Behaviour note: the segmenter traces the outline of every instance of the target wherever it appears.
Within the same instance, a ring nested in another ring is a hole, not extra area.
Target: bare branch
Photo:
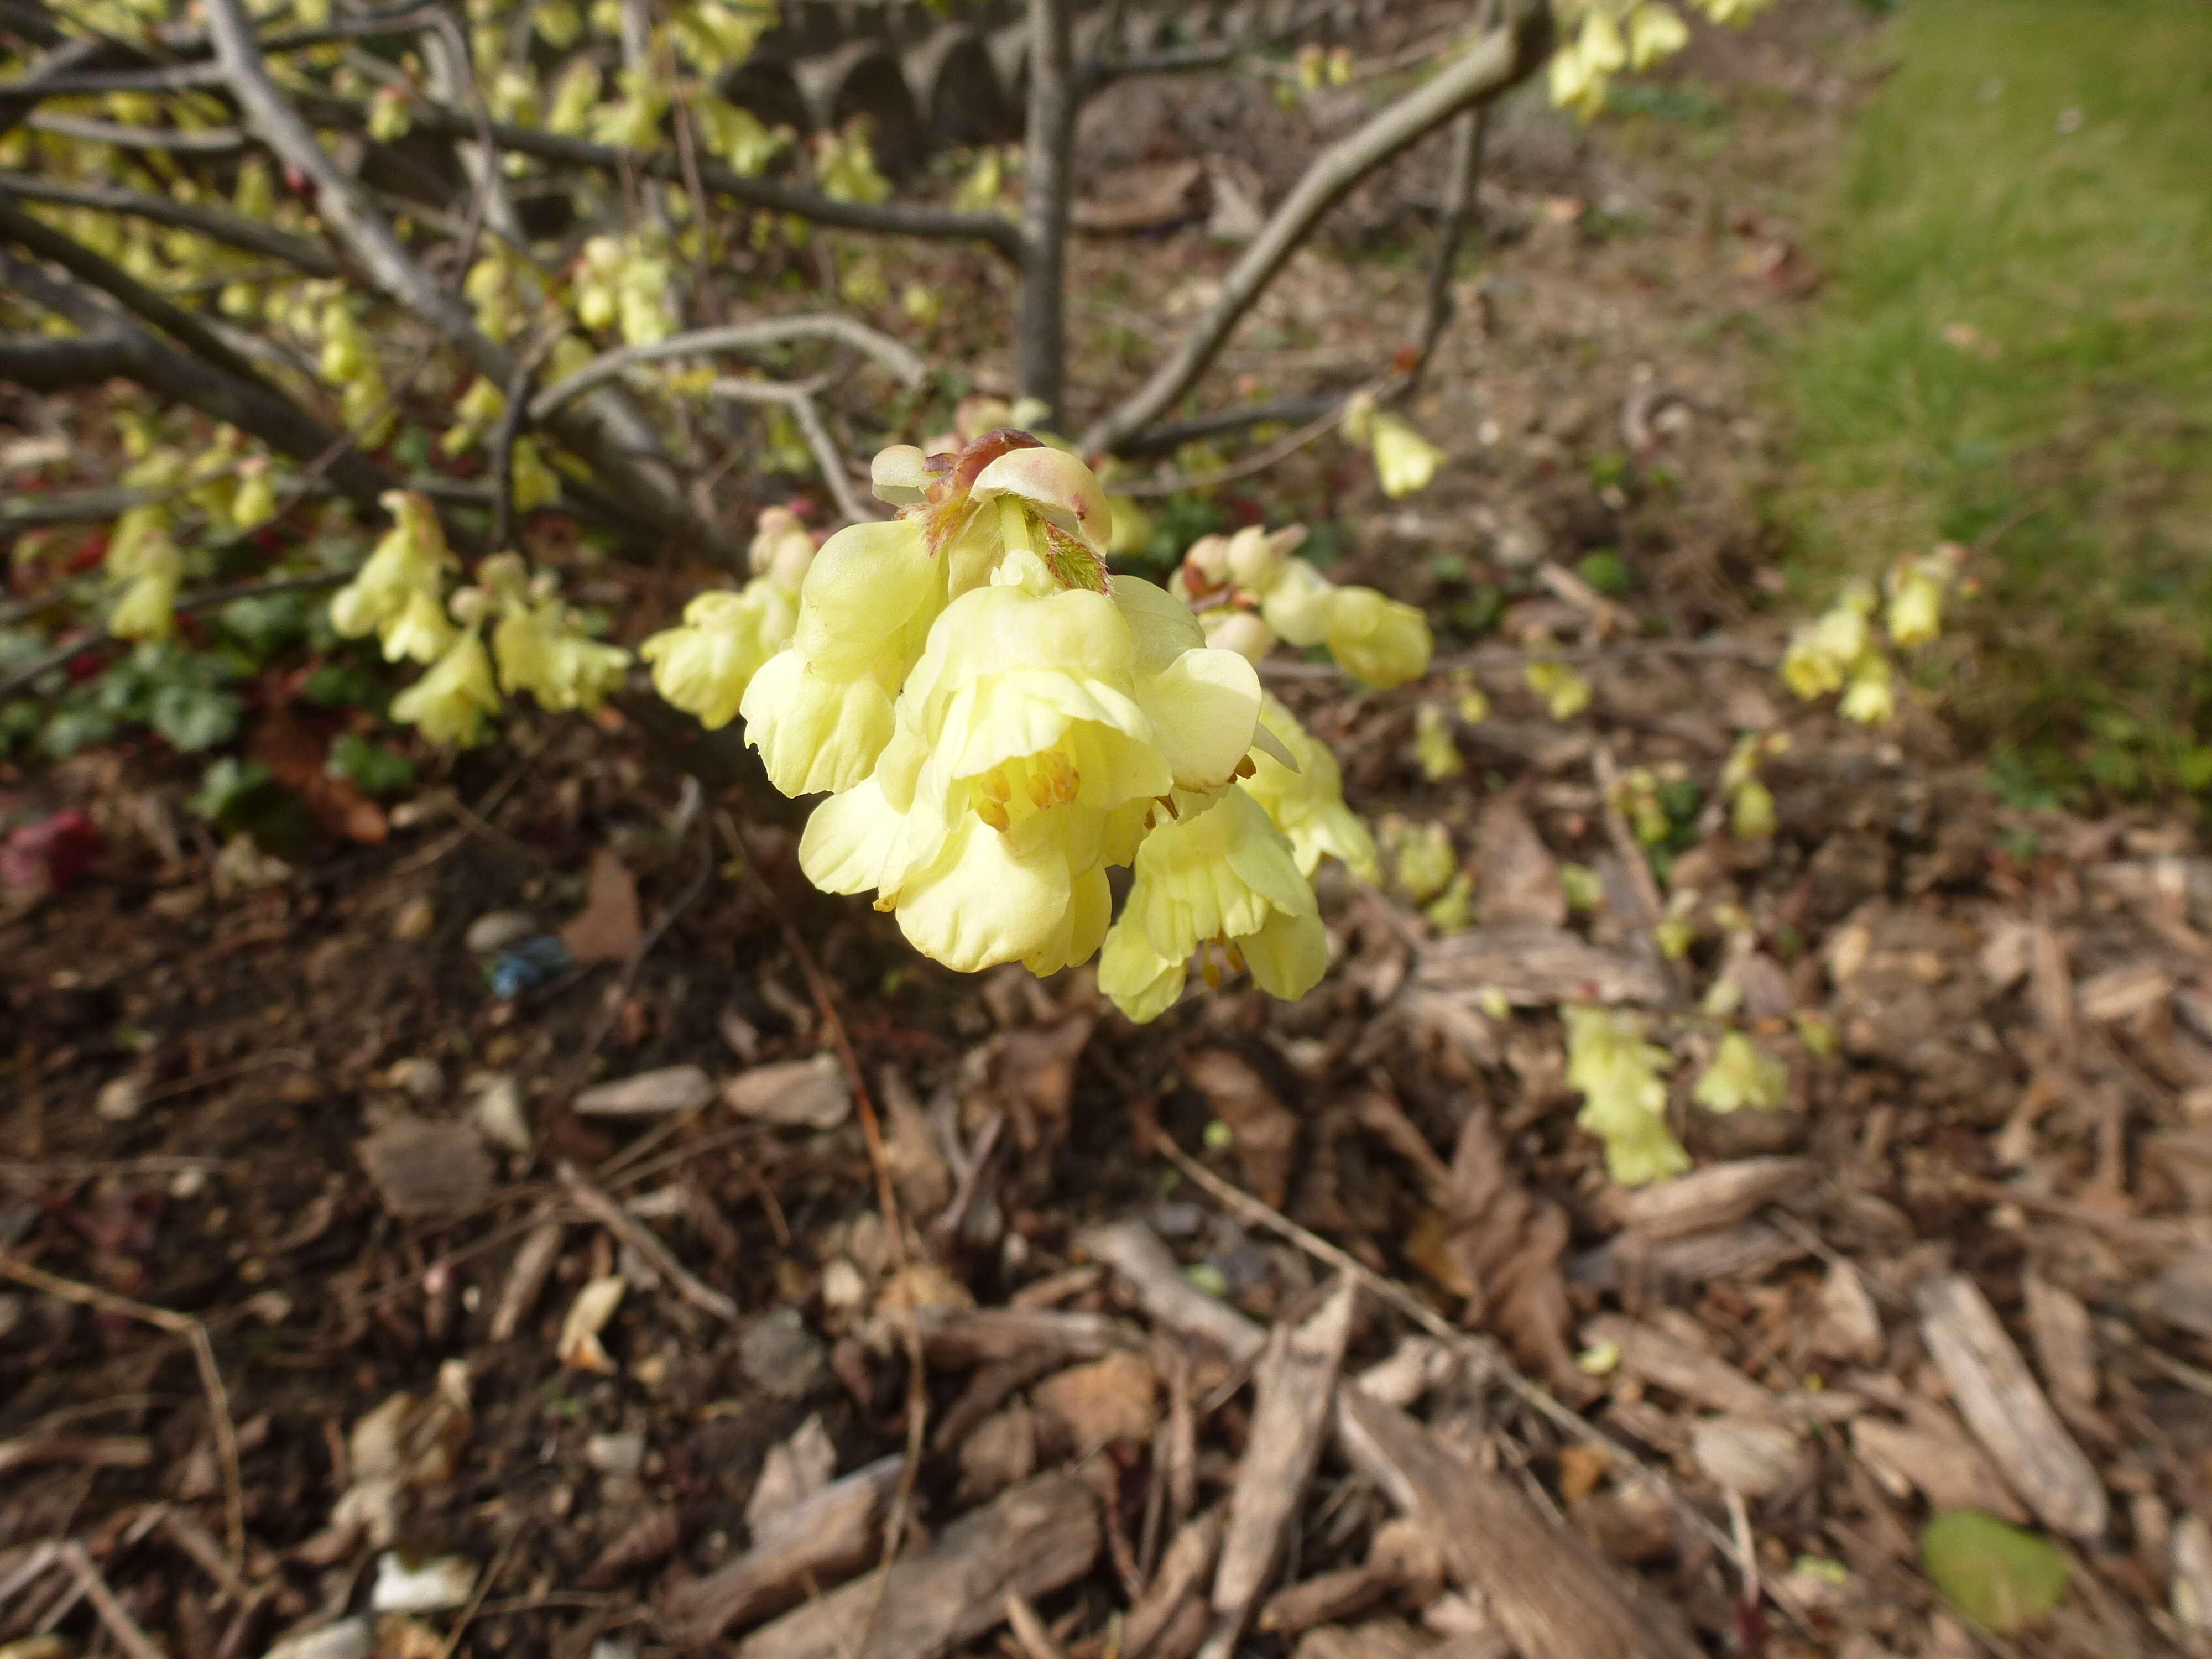
[[[1079,446],[1085,451],[1114,451],[1173,405],[1199,378],[1255,300],[1324,215],[1363,177],[1464,109],[1500,93],[1534,68],[1548,40],[1549,14],[1540,0],[1515,0],[1503,21],[1485,33],[1438,73],[1321,154],[1224,279],[1220,297],[1143,386],[1089,430]]]
[[[232,94],[256,137],[315,185],[317,212],[375,286],[438,331],[469,359],[477,373],[501,386],[512,380],[515,365],[508,351],[481,332],[457,295],[440,286],[318,142],[310,125],[270,76],[240,0],[205,0],[210,31]],[[560,441],[590,464],[664,534],[714,551],[735,566],[743,554],[690,508],[660,458],[648,426],[625,405],[611,401],[565,413],[552,429]],[[420,115],[447,125],[447,135],[487,140],[490,124],[433,106]]]
[[[246,147],[246,134],[235,127],[214,127],[193,130],[131,126],[95,118],[38,112],[28,117],[24,124],[38,131],[129,149],[205,155],[230,154]]]
[[[542,421],[577,397],[618,378],[628,368],[641,363],[726,351],[750,351],[806,338],[832,338],[860,351],[909,386],[920,384],[927,375],[927,363],[903,343],[851,318],[833,313],[764,319],[681,333],[656,343],[610,350],[539,393],[530,405],[531,418]]]
[[[1462,112],[1453,127],[1450,166],[1426,295],[1425,318],[1416,359],[1407,376],[1407,394],[1416,392],[1437,348],[1455,313],[1452,281],[1462,244],[1470,227],[1479,231],[1479,190],[1489,114],[1486,106]]]
[[[1003,216],[890,204],[872,204],[833,198],[821,193],[744,174],[707,157],[698,162],[698,175],[707,191],[757,207],[845,229],[874,234],[987,243],[1011,263],[1019,265],[1027,255],[1022,228]],[[500,148],[555,162],[619,174],[626,172],[681,183],[682,158],[670,151],[622,149],[565,136],[495,122],[489,126],[489,139]],[[453,112],[432,107],[415,110],[412,131],[451,138],[477,137],[475,125]],[[366,125],[367,106],[349,100],[302,95],[318,120],[357,129]]]
[[[104,292],[141,319],[158,327],[210,364],[274,396],[282,396],[266,382],[258,368],[220,337],[201,319],[144,285],[109,259],[25,212],[3,194],[0,194],[0,235]]]
[[[106,185],[59,182],[29,173],[0,171],[0,192],[24,200],[94,209],[192,230],[222,244],[276,258],[316,277],[337,276],[340,269],[325,251],[307,238],[295,235],[238,214]]]
[[[712,394],[732,401],[777,405],[787,408],[801,430],[844,520],[860,523],[882,517],[870,511],[856,494],[842,455],[818,411],[810,386],[726,379],[714,380],[709,389]]]
[[[1030,0],[1030,78],[1024,183],[1024,234],[1030,250],[1022,285],[1017,336],[1017,378],[1021,394],[1042,402],[1053,423],[1057,424],[1064,397],[1066,375],[1066,256],[1071,210],[1073,143],[1077,103],[1073,70],[1071,0]]]

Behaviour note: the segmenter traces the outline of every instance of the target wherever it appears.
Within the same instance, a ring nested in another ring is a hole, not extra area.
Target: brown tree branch
[[[210,364],[272,396],[280,396],[254,365],[220,337],[203,319],[143,284],[106,258],[26,213],[3,193],[0,193],[0,236],[66,270],[82,281],[103,292],[143,320],[156,326]]]
[[[1079,447],[1086,452],[1114,452],[1171,407],[1199,378],[1267,286],[1328,211],[1361,179],[1460,112],[1502,93],[1540,64],[1550,39],[1550,13],[1542,0],[1511,0],[1503,17],[1437,74],[1319,155],[1224,280],[1219,297],[1146,384],[1086,432]]]
[[[625,369],[635,364],[726,351],[750,351],[806,338],[834,339],[864,354],[908,386],[919,385],[927,375],[927,365],[921,356],[902,343],[850,317],[832,313],[769,319],[688,331],[652,343],[624,347],[606,352],[538,394],[531,406],[532,419],[542,421],[578,397],[619,378]]]
[[[1016,341],[1017,379],[1021,395],[1043,403],[1049,423],[1058,425],[1066,384],[1066,259],[1073,191],[1073,144],[1077,102],[1072,60],[1072,7],[1069,0],[1029,0],[1030,68],[1024,185],[1024,234],[1029,255],[1023,274]]]
[[[191,230],[227,246],[279,259],[310,275],[326,278],[339,275],[339,267],[324,249],[312,240],[234,213],[110,185],[57,181],[30,173],[0,171],[0,191],[23,200],[94,209]]]

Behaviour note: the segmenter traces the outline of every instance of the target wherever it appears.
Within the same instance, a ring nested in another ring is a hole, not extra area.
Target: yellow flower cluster
[[[1421,611],[1365,586],[1332,584],[1310,562],[1290,556],[1305,538],[1302,526],[1270,532],[1251,526],[1231,536],[1210,535],[1192,544],[1170,585],[1175,597],[1200,610],[1202,622],[1212,640],[1258,662],[1279,639],[1301,647],[1325,645],[1341,668],[1369,684],[1386,690],[1424,673],[1433,650],[1433,636]]]
[[[1873,583],[1861,578],[1847,583],[1829,611],[1794,631],[1779,670],[1782,679],[1799,697],[1808,700],[1841,690],[1837,710],[1845,717],[1866,725],[1886,725],[1895,714],[1894,671],[1876,635],[1875,618],[1880,610],[1892,647],[1909,650],[1932,641],[1940,636],[1942,604],[1958,579],[1965,550],[1948,542],[1923,556],[1899,560],[1887,576],[1887,610]]]
[[[801,868],[824,891],[869,892],[922,953],[965,972],[1014,961],[1045,975],[1100,954],[1100,987],[1134,1019],[1153,1018],[1179,998],[1194,955],[1209,981],[1241,969],[1276,996],[1302,995],[1325,969],[1328,950],[1309,877],[1328,853],[1373,869],[1372,843],[1343,805],[1334,762],[1261,687],[1254,665],[1234,650],[1210,648],[1199,621],[1174,594],[1104,568],[1114,513],[1096,476],[1078,459],[1018,432],[995,429],[938,456],[900,447],[876,457],[875,492],[902,511],[893,521],[848,526],[813,554],[793,521],[764,521],[753,584],[646,644],[662,694],[719,724],[735,705],[775,786],[793,795],[829,792],[801,836]],[[756,662],[769,619],[796,590],[796,613],[781,648]],[[1106,872],[1133,866],[1129,899],[1116,921]]]
[[[158,501],[128,509],[117,521],[104,560],[107,573],[128,584],[108,616],[108,630],[118,639],[135,641],[165,640],[173,629],[173,603],[183,570],[182,557],[170,533],[168,508]]]
[[[485,559],[478,571],[479,585],[444,596],[445,576],[455,563],[432,505],[416,492],[393,489],[380,498],[395,521],[349,584],[333,595],[329,613],[337,632],[349,638],[377,633],[386,660],[410,659],[428,665],[427,672],[392,702],[393,719],[416,726],[432,741],[467,746],[481,739],[484,720],[501,708],[501,696],[527,692],[550,711],[593,710],[619,685],[630,653],[591,639],[562,601],[550,573],[532,576],[520,556],[507,552]],[[495,617],[489,650],[483,641],[483,624]]]
[[[1586,1097],[1577,1123],[1603,1142],[1609,1177],[1622,1187],[1639,1185],[1686,1171],[1692,1161],[1670,1129],[1667,1120],[1668,1089],[1661,1074],[1674,1065],[1668,1051],[1645,1042],[1642,1021],[1632,1012],[1571,1005],[1562,1009],[1567,1033],[1566,1081]]]
[[[585,327],[595,330],[617,325],[626,344],[654,344],[674,332],[678,323],[668,293],[673,273],[667,259],[650,251],[640,237],[618,238],[603,234],[587,240],[578,259],[571,293],[575,313]]]
[[[1680,14],[1662,0],[1582,0],[1560,7],[1559,43],[1548,65],[1549,89],[1553,104],[1591,118],[1603,108],[1610,80],[1622,72],[1639,72],[1684,49],[1689,40],[1688,29]],[[1692,0],[1716,24],[1741,25],[1771,3],[1771,0]]]

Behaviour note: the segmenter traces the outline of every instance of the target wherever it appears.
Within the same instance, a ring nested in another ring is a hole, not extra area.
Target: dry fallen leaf
[[[1149,1443],[1157,1425],[1157,1377],[1148,1359],[1138,1353],[1119,1351],[1099,1360],[1060,1371],[1037,1384],[1032,1394],[1037,1410],[1062,1425],[1071,1445],[1080,1454],[1109,1444]]]
[[[1297,1133],[1297,1118],[1284,1105],[1258,1072],[1237,1054],[1224,1048],[1195,1050],[1184,1060],[1185,1078],[1206,1097],[1208,1105],[1233,1133],[1235,1151],[1255,1191],[1268,1205],[1279,1208],[1285,1200]]]
[[[465,1122],[431,1121],[409,1117],[390,1123],[356,1144],[356,1149],[387,1212],[404,1219],[455,1214],[472,1208],[489,1193],[494,1170],[477,1131]]]
[[[627,1281],[617,1273],[588,1281],[578,1293],[563,1322],[556,1348],[560,1364],[567,1368],[610,1374],[617,1369],[598,1338],[627,1291]]]
[[[384,810],[347,778],[329,773],[327,744],[282,701],[272,701],[251,743],[248,757],[266,768],[275,781],[297,797],[320,827],[329,834],[365,844],[382,843],[390,830]]]
[[[1486,808],[1480,819],[1476,860],[1479,920],[1486,926],[1522,924],[1549,927],[1561,927],[1568,918],[1568,903],[1555,861],[1525,811],[1511,799],[1500,799]]]
[[[643,931],[635,880],[612,850],[602,848],[593,854],[587,877],[586,902],[583,909],[561,930],[559,936],[577,963],[626,961],[636,949]]]

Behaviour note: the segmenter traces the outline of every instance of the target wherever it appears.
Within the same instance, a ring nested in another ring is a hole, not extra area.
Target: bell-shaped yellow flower
[[[892,734],[894,699],[922,650],[931,624],[945,604],[944,562],[931,557],[921,523],[906,520],[849,526],[826,542],[805,573],[793,641],[755,673],[739,703],[749,743],[758,749],[773,785],[790,795],[849,789],[867,775]]]
[[[1446,457],[1445,452],[1425,438],[1410,425],[1393,416],[1378,413],[1371,419],[1370,442],[1379,482],[1385,494],[1395,500],[1426,489]]]
[[[144,539],[133,561],[135,574],[110,613],[107,623],[109,632],[118,640],[155,641],[167,638],[174,627],[173,605],[182,573],[182,559],[164,527]]]
[[[255,529],[274,519],[278,507],[270,469],[264,458],[255,457],[242,464],[238,487],[230,504],[230,514],[234,531],[243,532]]]
[[[502,689],[510,696],[526,690],[545,708],[555,713],[596,709],[620,684],[631,656],[627,651],[586,636],[562,603],[549,576],[526,586],[521,559],[509,553],[486,561],[479,574],[501,615],[492,633],[491,649]]]
[[[1628,22],[1629,68],[1639,72],[1682,50],[1688,44],[1688,29],[1679,14],[1660,0],[1647,0],[1630,13]]]
[[[1692,1095],[1697,1103],[1715,1113],[1729,1114],[1747,1107],[1765,1111],[1780,1108],[1787,1094],[1788,1066],[1762,1052],[1742,1033],[1731,1030],[1722,1037],[1712,1062],[1695,1084]]]
[[[640,647],[640,657],[652,665],[654,687],[665,702],[697,717],[707,729],[720,728],[738,714],[746,689],[763,665],[789,641],[799,613],[795,597],[766,578],[757,578],[740,592],[714,592],[698,595],[685,609],[682,626],[653,634]]]
[[[525,436],[517,439],[512,453],[512,500],[516,511],[527,512],[558,502],[562,495],[561,478],[546,459],[536,439]]]
[[[1325,641],[1339,665],[1359,679],[1383,690],[1396,686],[1425,672],[1433,651],[1433,635],[1421,611],[1365,586],[1347,585],[1336,587],[1327,616]]]
[[[455,404],[453,410],[454,422],[441,438],[441,449],[447,456],[458,456],[475,446],[493,428],[505,410],[507,400],[504,392],[489,379],[478,375]]]
[[[1215,648],[1232,651],[1257,665],[1271,653],[1278,641],[1261,616],[1252,611],[1220,607],[1199,614],[1207,644]]]
[[[501,702],[478,627],[473,623],[459,631],[451,646],[420,678],[393,698],[390,711],[393,720],[414,726],[431,742],[467,747],[479,742],[485,717],[498,713]]]
[[[380,631],[387,661],[409,657],[428,662],[443,653],[453,633],[440,601],[446,568],[452,562],[435,512],[426,498],[413,491],[392,490],[380,498],[395,521],[350,582],[333,596],[329,611],[334,628],[347,638]]]
[[[1644,1042],[1643,1023],[1633,1014],[1588,1006],[1566,1006],[1561,1011],[1568,1030],[1566,1081],[1586,1097],[1577,1122],[1604,1143],[1609,1176],[1621,1186],[1638,1186],[1687,1170],[1691,1161],[1668,1127],[1666,1117],[1668,1091],[1660,1074],[1674,1063],[1667,1051]]]
[[[1147,1022],[1171,1006],[1182,992],[1189,957],[1203,947],[1219,951],[1229,968],[1246,967],[1262,990],[1284,1000],[1296,999],[1316,984],[1328,967],[1328,944],[1310,887],[1298,868],[1290,843],[1251,796],[1233,784],[1209,802],[1178,795],[1180,817],[1153,829],[1138,850],[1132,887],[1121,917],[1108,930],[1097,973],[1100,988],[1131,1019]],[[1202,965],[1211,983],[1220,970],[1210,958]]]
[[[1878,650],[1869,649],[1863,653],[1854,666],[1837,711],[1845,718],[1869,726],[1886,725],[1895,714],[1895,699],[1893,669],[1889,662]]]
[[[1263,697],[1261,723],[1297,763],[1294,768],[1263,750],[1255,750],[1250,757],[1255,770],[1242,786],[1290,842],[1299,872],[1310,878],[1324,856],[1335,856],[1362,879],[1378,883],[1382,877],[1374,840],[1365,825],[1344,803],[1340,765],[1327,746],[1310,736],[1282,703],[1270,694]]]
[[[1439,704],[1426,702],[1416,708],[1415,732],[1416,758],[1424,776],[1432,783],[1464,775],[1466,762],[1456,744],[1449,713]]]
[[[1446,890],[1460,872],[1460,862],[1446,825],[1435,820],[1416,826],[1395,814],[1386,817],[1382,823],[1382,842],[1390,858],[1392,887],[1416,904],[1425,903]]]

